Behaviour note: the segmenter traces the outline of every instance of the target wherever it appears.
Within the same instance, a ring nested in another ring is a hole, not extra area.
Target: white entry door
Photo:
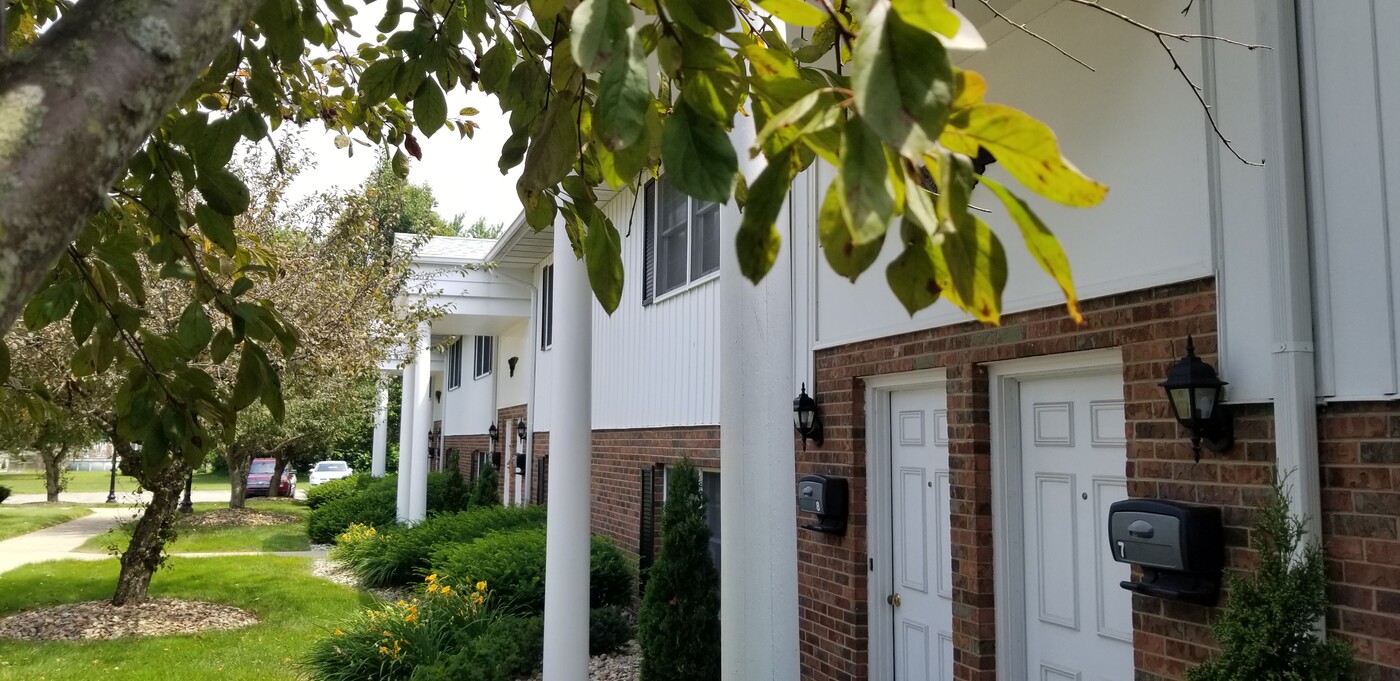
[[[952,566],[950,548],[950,488],[946,394],[942,388],[898,391],[891,394],[890,444],[891,448],[892,561],[893,639],[896,681],[953,681],[952,597]]]
[[[1130,595],[1118,582],[1129,579],[1129,567],[1112,560],[1107,538],[1107,515],[1110,504],[1127,497],[1125,471],[1126,455],[1121,371],[1105,372],[1019,381],[1021,484],[1023,518],[1027,678],[1036,681],[1121,681],[1134,676]]]

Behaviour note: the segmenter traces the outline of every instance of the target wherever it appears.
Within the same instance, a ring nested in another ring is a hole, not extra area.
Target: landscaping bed
[[[258,619],[250,613],[235,607],[199,601],[176,599],[153,599],[146,603],[116,607],[106,600],[66,604],[24,612],[0,618],[0,638],[36,642],[67,640],[106,640],[122,638],[196,633],[201,631],[236,629],[256,624]]]

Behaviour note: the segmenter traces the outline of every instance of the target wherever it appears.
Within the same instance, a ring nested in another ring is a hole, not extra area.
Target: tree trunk
[[[288,462],[280,456],[275,459],[275,466],[272,477],[269,482],[268,497],[273,498],[281,496],[280,484]]]
[[[130,158],[196,77],[229,42],[228,37],[251,16],[262,0],[125,0],[121,2],[78,2],[43,33],[39,41],[0,63],[0,118],[7,126],[0,139],[0,248],[0,329],[8,329],[47,275],[51,264],[77,236],[86,220],[104,205],[110,186],[128,165]]]
[[[62,480],[63,468],[66,462],[66,448],[57,451],[40,455],[45,467],[46,501],[50,503],[58,503],[59,495],[62,490]]]
[[[244,452],[230,452],[225,456],[229,470],[231,494],[228,508],[235,509],[241,509],[246,507],[247,477],[251,462],[251,458]]]
[[[153,499],[146,507],[135,527],[129,547],[121,556],[121,570],[112,603],[117,606],[141,603],[147,599],[151,578],[164,559],[163,552],[166,542],[174,538],[172,530],[183,491],[183,483],[188,471],[184,466],[173,463],[155,476],[143,476],[142,484],[153,493]]]

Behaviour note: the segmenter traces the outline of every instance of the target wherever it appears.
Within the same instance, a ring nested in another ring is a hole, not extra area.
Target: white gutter
[[[1266,130],[1266,148],[1273,152],[1266,168],[1269,199],[1267,206],[1269,222],[1278,232],[1268,240],[1271,266],[1270,281],[1273,327],[1272,353],[1275,382],[1274,418],[1278,469],[1283,474],[1290,474],[1288,493],[1290,511],[1305,519],[1309,542],[1321,542],[1320,468],[1318,456],[1317,401],[1313,329],[1313,302],[1302,97],[1305,85],[1300,75],[1299,21],[1308,21],[1314,0],[1275,0],[1259,4],[1261,36],[1273,49],[1260,55],[1261,77],[1266,119],[1273,118]],[[1306,83],[1309,96],[1316,96],[1316,87]]]

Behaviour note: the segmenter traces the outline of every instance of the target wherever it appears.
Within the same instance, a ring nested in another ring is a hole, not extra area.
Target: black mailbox
[[[818,522],[811,524],[803,524],[803,528],[826,533],[841,534],[845,529],[848,505],[848,486],[846,480],[819,475],[808,475],[799,479],[797,487],[797,503],[799,512],[816,514]]]
[[[514,471],[516,475],[524,475],[526,464],[526,455],[523,453],[518,453],[514,455]]]
[[[1218,600],[1223,560],[1223,542],[1220,509],[1155,499],[1129,499],[1112,504],[1109,513],[1109,537],[1113,558],[1119,562],[1139,565],[1142,569],[1142,580],[1121,582],[1122,588],[1147,595],[1214,606]]]

